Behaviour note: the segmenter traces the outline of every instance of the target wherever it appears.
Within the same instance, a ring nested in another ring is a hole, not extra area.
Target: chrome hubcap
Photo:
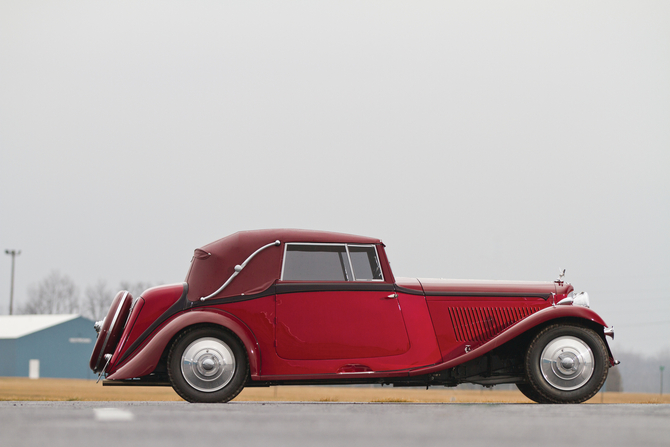
[[[585,342],[578,338],[571,336],[561,336],[549,342],[542,352],[540,359],[540,365],[541,371],[546,381],[555,388],[565,391],[575,390],[586,384],[593,374],[594,370],[594,357],[590,348]]]
[[[235,358],[233,352],[227,344],[216,338],[207,337],[196,340],[189,345],[184,352],[181,359],[181,370],[184,378],[190,386],[197,390],[204,392],[213,392],[221,389],[227,385],[233,377],[235,369]]]

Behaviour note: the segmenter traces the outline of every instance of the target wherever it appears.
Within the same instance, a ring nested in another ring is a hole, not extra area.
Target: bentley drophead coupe
[[[127,291],[118,292],[105,319],[95,324],[98,336],[89,366],[104,379],[103,385],[171,385],[179,395],[189,402],[228,402],[246,387],[289,385],[378,384],[401,387],[455,386],[463,382],[484,385],[515,384],[524,395],[538,403],[582,403],[595,395],[604,384],[610,367],[617,365],[605,337],[615,335],[599,315],[590,309],[587,293],[576,294],[561,274],[556,282],[472,281],[394,277],[380,239],[328,232],[278,229],[239,232],[195,250],[185,282],[150,288],[134,301]]]

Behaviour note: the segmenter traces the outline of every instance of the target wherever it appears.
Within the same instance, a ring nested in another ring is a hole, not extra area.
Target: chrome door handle
[[[394,299],[398,298],[398,294],[397,293],[393,293],[389,295],[385,298],[388,299]]]

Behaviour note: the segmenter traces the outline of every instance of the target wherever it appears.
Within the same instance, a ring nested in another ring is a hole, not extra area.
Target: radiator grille
[[[506,307],[502,308],[478,307],[453,307],[449,309],[451,319],[457,341],[487,341],[510,326],[540,310],[539,306],[530,306],[526,307]]]

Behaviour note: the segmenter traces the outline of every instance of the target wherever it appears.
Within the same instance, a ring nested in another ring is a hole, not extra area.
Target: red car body
[[[517,383],[522,391],[538,402],[584,401],[584,396],[575,397],[574,389],[569,400],[535,389],[529,377],[528,352],[537,337],[549,328],[574,327],[589,331],[602,340],[607,365],[592,366],[599,361],[598,346],[592,348],[591,373],[606,369],[616,364],[604,336],[612,332],[592,309],[572,304],[573,286],[562,281],[541,282],[464,281],[394,278],[381,240],[361,236],[306,230],[258,230],[237,233],[196,249],[185,283],[149,288],[131,306],[129,297],[117,298],[104,322],[98,323],[99,336],[91,361],[91,369],[106,376],[105,385],[175,385],[173,376],[191,366],[171,366],[171,352],[182,335],[197,328],[219,330],[231,335],[232,344],[239,343],[245,354],[235,358],[247,365],[240,387],[291,384],[381,383],[397,386],[455,385],[466,382],[483,384]],[[578,345],[570,359],[555,357],[558,367],[574,368],[582,349],[568,334],[559,339]],[[330,278],[325,266],[316,265],[321,259],[340,275],[335,258],[340,259],[343,278]],[[210,401],[196,396],[180,394],[191,401]],[[205,375],[210,364],[202,359],[201,372]],[[210,400],[225,401],[233,396]]]

